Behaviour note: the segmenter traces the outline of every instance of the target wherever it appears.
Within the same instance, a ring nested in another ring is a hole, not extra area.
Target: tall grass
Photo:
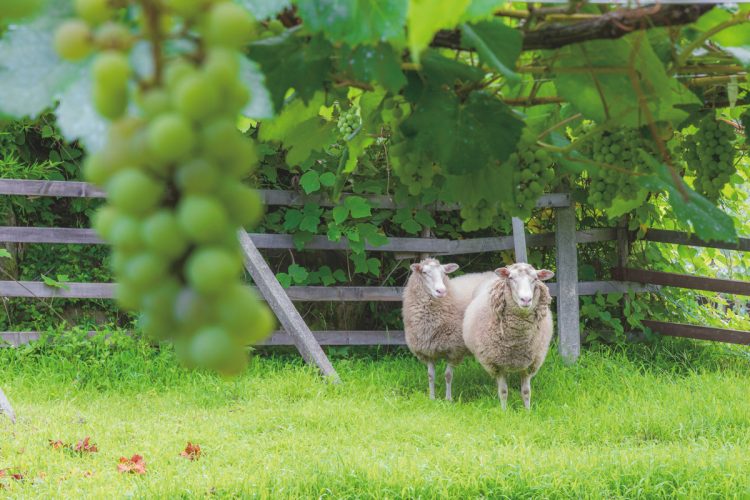
[[[63,341],[15,350],[0,349],[0,385],[14,402],[20,420],[15,427],[0,419],[0,467],[25,473],[25,481],[4,480],[0,494],[18,498],[215,497],[327,497],[338,498],[467,497],[717,497],[750,496],[750,404],[747,397],[750,363],[745,349],[683,341],[666,341],[651,345],[597,347],[585,351],[576,366],[565,366],[554,351],[532,384],[532,412],[525,412],[516,387],[511,391],[509,411],[500,411],[493,383],[475,362],[466,362],[455,370],[454,403],[427,399],[425,368],[403,351],[380,353],[367,350],[333,358],[344,383],[327,385],[294,354],[271,352],[255,357],[243,376],[230,380],[179,368],[170,349],[156,350],[137,340],[118,335],[91,341],[70,332]],[[51,449],[48,439],[74,442],[89,434],[101,450],[90,457],[79,457]],[[116,473],[117,458],[138,452],[146,458],[148,473],[132,478]],[[202,445],[204,456],[192,463],[178,456],[188,440]]]

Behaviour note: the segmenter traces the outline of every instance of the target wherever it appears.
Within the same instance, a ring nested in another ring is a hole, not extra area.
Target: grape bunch
[[[402,184],[406,186],[410,195],[417,196],[422,193],[424,189],[431,187],[433,184],[435,175],[440,171],[439,167],[432,162],[425,159],[418,153],[409,150],[406,141],[393,144],[390,149],[389,156],[393,171],[399,179]]]
[[[726,122],[717,120],[712,116],[706,116],[697,125],[697,132],[687,137],[684,144],[683,157],[690,169],[695,172],[694,189],[710,200],[715,201],[719,198],[721,191],[736,171],[734,164],[735,150],[733,143],[735,136],[734,128]]]
[[[475,231],[486,228],[492,225],[494,218],[499,214],[498,203],[482,198],[478,198],[473,200],[468,200],[461,204],[460,214],[463,221],[461,226],[463,230],[468,232]]]
[[[54,41],[62,57],[77,58],[99,48],[92,67],[94,105],[100,114],[111,120],[105,148],[87,157],[83,171],[88,180],[107,189],[107,204],[95,214],[94,227],[113,248],[111,260],[117,283],[117,299],[124,308],[141,311],[140,324],[144,332],[158,340],[171,340],[184,363],[234,374],[246,364],[245,345],[264,339],[273,329],[274,317],[242,280],[243,264],[236,229],[257,224],[264,213],[259,195],[241,181],[258,165],[254,143],[236,130],[236,118],[250,96],[240,79],[240,47],[255,36],[255,21],[247,11],[232,2],[172,0],[141,3],[141,36],[149,37],[158,51],[153,75],[139,75],[137,88],[128,56],[129,44],[113,43],[105,47],[96,41],[105,28],[120,41],[132,38],[129,27],[112,22],[113,13],[107,0],[76,0],[78,18],[61,24]],[[177,35],[166,30],[179,17],[185,30],[203,42],[195,52],[167,56],[159,41]]]
[[[523,145],[515,152],[511,154],[507,161],[511,164],[513,170],[514,202],[511,207],[504,204],[506,209],[511,215],[523,218],[529,217],[538,199],[544,191],[544,187],[552,183],[555,178],[554,161],[546,150],[527,145]]]
[[[354,136],[361,126],[362,123],[359,108],[352,107],[345,111],[341,111],[337,124],[338,129],[342,137],[345,141],[350,139]]]
[[[271,19],[261,31],[259,35],[259,39],[265,39],[280,35],[284,32],[286,28],[284,26],[278,19]]]
[[[595,208],[604,210],[610,207],[614,198],[618,197],[624,200],[632,200],[636,198],[642,188],[637,181],[637,174],[648,173],[649,169],[638,150],[640,149],[651,150],[650,143],[641,136],[638,129],[630,128],[619,128],[612,130],[605,131],[593,138],[590,152],[593,160],[601,165],[595,170],[589,170],[589,178],[590,182],[588,201]]]

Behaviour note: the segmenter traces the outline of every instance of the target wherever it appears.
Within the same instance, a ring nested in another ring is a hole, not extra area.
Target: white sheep
[[[463,322],[463,337],[467,347],[489,374],[497,380],[498,392],[502,407],[506,409],[508,390],[506,378],[511,374],[521,374],[521,391],[525,407],[530,410],[531,379],[537,372],[545,359],[552,336],[552,318],[549,306],[551,299],[548,288],[542,281],[554,276],[553,272],[546,270],[536,270],[530,264],[519,263],[506,267],[495,269],[497,276],[476,291],[475,297],[467,308]]]
[[[435,399],[435,362],[444,358],[447,362],[445,371],[446,391],[446,400],[452,400],[452,388],[453,366],[460,363],[468,353],[462,337],[462,324],[464,311],[472,299],[474,291],[480,284],[495,277],[493,272],[474,273],[451,279],[446,275],[457,270],[459,266],[453,263],[442,265],[435,259],[424,259],[420,263],[411,265],[411,273],[403,293],[403,317],[406,342],[412,353],[421,361],[427,365],[430,398]]]

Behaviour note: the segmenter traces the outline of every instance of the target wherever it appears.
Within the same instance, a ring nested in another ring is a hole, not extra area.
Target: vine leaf
[[[505,160],[515,149],[522,132],[523,122],[515,116],[510,108],[493,96],[480,91],[472,91],[467,100],[462,103],[454,92],[434,90],[424,94],[412,115],[404,122],[402,129],[406,136],[413,135],[415,145],[431,160],[445,167],[449,173],[458,174],[480,169],[492,164],[496,165]]]
[[[343,42],[353,46],[364,44],[374,44],[380,41],[386,41],[393,42],[397,45],[403,45],[407,5],[406,0],[297,0],[299,14],[307,28],[313,32],[323,32],[327,38],[334,42]]]
[[[344,222],[347,218],[349,214],[349,208],[343,205],[339,205],[334,207],[332,211],[332,215],[334,220],[336,224],[340,224]]]
[[[621,126],[636,127],[644,125],[644,114],[639,107],[640,97],[645,98],[643,105],[648,106],[655,121],[671,122],[675,125],[687,118],[688,113],[675,107],[701,104],[695,95],[673,78],[669,77],[646,37],[638,32],[616,40],[596,40],[570,45],[558,50],[553,69],[560,69],[553,79],[560,96],[572,103],[585,117],[600,123],[610,119]],[[644,90],[642,97],[634,89],[627,70],[633,54],[633,68],[639,76],[640,87]],[[580,73],[589,69],[593,72]]]
[[[710,40],[718,44],[727,52],[731,54],[741,63],[746,67],[750,67],[750,25],[744,23],[727,28],[711,36]],[[720,24],[730,20],[733,16],[727,11],[717,6],[706,13],[694,25],[698,30],[706,31]]]
[[[291,2],[288,0],[240,0],[240,4],[250,11],[256,19],[260,20],[274,17],[283,10],[291,6]]]
[[[321,174],[319,178],[320,183],[324,186],[327,187],[331,187],[335,184],[336,180],[336,175],[331,172],[326,172],[322,174]]]
[[[250,91],[250,98],[242,112],[244,116],[258,120],[263,119],[274,117],[274,106],[272,101],[271,94],[268,90],[265,83],[265,76],[257,63],[248,59],[243,57],[240,61],[240,78],[245,85]]]
[[[642,177],[642,184],[653,191],[665,191],[669,193],[669,201],[675,213],[676,219],[689,222],[698,236],[705,241],[714,241],[737,242],[737,234],[732,218],[705,198],[694,191],[680,180],[683,184],[683,190],[688,193],[688,200],[684,199],[681,191],[675,184],[667,166],[659,162],[641,149],[640,153],[642,157],[656,173],[649,176]]]
[[[452,28],[458,24],[471,0],[410,0],[407,17],[408,35],[408,45],[413,59],[419,62],[421,52],[429,45],[437,31],[446,28]]]
[[[299,182],[306,194],[309,194],[319,190],[321,186],[320,177],[317,171],[313,170],[310,170],[304,174],[300,177]]]
[[[344,206],[350,211],[352,218],[360,218],[367,217],[371,216],[371,207],[367,201],[363,198],[358,196],[350,196],[344,199]]]
[[[71,13],[71,2],[57,0],[49,2],[44,12],[30,23],[11,26],[0,40],[0,113],[16,117],[30,116],[35,117],[53,104],[60,94],[79,74],[83,62],[74,63],[62,61],[54,51],[52,41],[55,28],[59,21]]]
[[[355,80],[366,82],[377,81],[390,92],[397,93],[406,83],[406,78],[401,70],[399,54],[390,46],[382,43],[374,47],[368,46],[360,46],[353,50],[342,49],[341,60],[344,65],[343,69],[351,73]]]
[[[266,84],[270,91],[274,109],[278,111],[282,108],[287,91],[292,87],[306,103],[310,101],[318,90],[322,88],[324,82],[330,73],[332,48],[329,42],[318,36],[307,42],[301,37],[295,36],[299,29],[291,29],[278,36],[256,41],[249,46],[249,57],[259,64],[266,78]]]
[[[516,82],[521,79],[513,69],[520,54],[522,45],[522,36],[520,32],[508,26],[498,19],[494,19],[470,24],[461,24],[463,39],[469,47],[474,48],[482,61],[489,66],[502,74],[512,82]]]
[[[471,0],[471,1],[464,14],[462,20],[467,21],[473,21],[479,19],[491,18],[496,10],[504,6],[506,2],[495,0]]]

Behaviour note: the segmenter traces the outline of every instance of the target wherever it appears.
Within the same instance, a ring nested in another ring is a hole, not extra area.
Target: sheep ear
[[[421,272],[422,270],[422,265],[418,263],[416,263],[410,265],[410,269],[414,272]]]
[[[499,268],[494,271],[497,275],[503,278],[507,278],[510,276],[510,272],[507,267],[501,267],[503,268]]]
[[[547,280],[553,277],[554,276],[554,272],[544,269],[537,271],[537,278],[543,281]]]
[[[442,265],[442,270],[447,274],[454,272],[459,269],[459,265],[454,263],[450,263],[448,264]]]

